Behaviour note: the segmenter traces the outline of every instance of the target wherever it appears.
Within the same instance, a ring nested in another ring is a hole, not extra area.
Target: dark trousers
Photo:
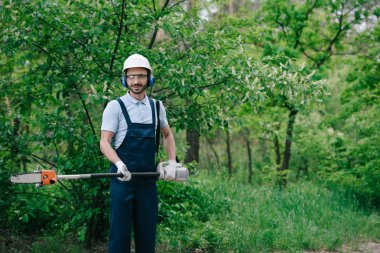
[[[128,189],[125,189],[125,183],[121,183],[120,187],[124,188],[123,194],[118,196],[111,196],[110,209],[110,225],[109,248],[109,253],[123,253],[130,252],[131,244],[131,234],[132,226],[133,224],[134,231],[135,245],[136,253],[146,253],[155,252],[156,228],[158,209],[157,187],[155,182],[149,182],[147,183],[138,184],[128,186]],[[118,181],[116,184],[120,184]]]

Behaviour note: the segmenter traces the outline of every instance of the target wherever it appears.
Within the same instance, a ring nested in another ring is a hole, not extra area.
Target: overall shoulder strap
[[[132,123],[126,108],[123,102],[119,97],[117,100],[122,110],[122,112],[124,116],[126,121],[127,121],[127,125],[130,126]]]
[[[156,120],[154,108],[155,107],[154,105],[154,101],[150,98],[149,97],[149,102],[151,107],[152,117],[152,122],[153,126],[157,127],[156,126]]]
[[[156,152],[157,154],[159,150],[160,140],[160,121],[159,117],[160,107],[159,109],[160,105],[159,100],[156,100],[156,110],[157,120],[156,137]]]

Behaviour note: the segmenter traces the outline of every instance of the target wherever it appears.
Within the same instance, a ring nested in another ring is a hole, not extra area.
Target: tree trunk
[[[279,172],[280,172],[280,179],[279,183],[281,187],[286,187],[286,183],[287,169],[288,171],[291,155],[291,147],[292,143],[293,129],[296,117],[296,116],[298,112],[296,109],[290,109],[287,128],[286,136],[285,147],[283,158],[283,162]]]
[[[276,169],[280,171],[281,161],[280,145],[279,142],[278,137],[276,134],[274,137],[274,144],[276,160]]]
[[[246,140],[247,149],[248,159],[248,180],[249,184],[252,184],[252,159],[251,148],[250,143],[248,138],[244,139]]]
[[[233,15],[234,13],[234,1],[233,0],[229,0],[228,5],[228,15]]]
[[[187,151],[185,159],[185,163],[188,163],[194,161],[199,162],[199,151],[200,145],[199,141],[200,137],[200,133],[198,131],[194,130],[187,130],[186,135],[186,140],[189,147]]]
[[[74,101],[74,97],[71,95],[67,98],[66,102],[67,101],[65,105],[64,106],[65,111],[67,118],[72,118],[73,116],[73,114],[69,105],[70,105],[70,102],[68,101]],[[66,150],[68,155],[69,155],[73,154],[74,150],[74,144],[71,138],[70,137],[66,139],[67,143],[67,147]]]
[[[193,9],[193,0],[188,0],[187,3],[187,10],[189,11]]]
[[[19,146],[17,141],[19,137],[19,133],[21,121],[17,115],[13,120],[12,124],[13,126],[12,132],[13,138],[11,142],[11,150],[13,154],[15,163],[17,167],[21,167],[20,152]],[[25,172],[24,169],[23,171]]]
[[[12,134],[8,144],[12,153],[14,163],[15,163],[16,168],[21,168],[22,165],[20,157],[20,148],[17,140],[19,139],[21,125],[21,121],[19,117],[20,116],[15,116],[12,120]],[[8,113],[7,117],[11,118],[12,117],[13,117],[10,99],[6,96],[5,98],[5,102],[6,110],[3,111],[8,111]],[[23,172],[27,172],[25,168],[23,168]]]
[[[215,157],[217,164],[218,169],[219,171],[221,170],[220,161],[219,157],[214,147],[213,146],[212,142],[207,136],[206,139],[208,143],[209,144],[212,151]]]
[[[227,136],[226,140],[227,154],[228,161],[227,164],[228,169],[228,173],[231,178],[232,174],[232,159],[230,145],[230,134],[228,130],[227,130],[226,134]]]

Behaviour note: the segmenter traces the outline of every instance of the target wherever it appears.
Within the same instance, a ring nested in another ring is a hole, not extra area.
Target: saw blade
[[[14,183],[27,183],[25,184],[32,183],[41,183],[42,181],[41,177],[41,173],[31,173],[29,174],[23,174],[12,176],[11,177],[11,182]]]

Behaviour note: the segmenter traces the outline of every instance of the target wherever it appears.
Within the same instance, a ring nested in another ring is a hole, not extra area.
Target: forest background
[[[0,63],[0,192],[0,230],[1,250],[5,252],[62,252],[105,251],[108,233],[109,181],[105,179],[73,181],[41,188],[25,185],[14,185],[9,182],[10,175],[35,171],[37,167],[56,170],[59,174],[71,174],[108,171],[109,164],[99,151],[99,140],[102,112],[108,102],[125,93],[119,81],[123,62],[129,54],[138,53],[145,55],[153,66],[156,85],[147,92],[165,104],[170,124],[175,131],[179,159],[184,162],[191,172],[190,181],[184,184],[159,182],[160,207],[157,251],[164,252],[260,252],[274,251],[336,250],[345,245],[354,246],[361,242],[380,239],[378,210],[380,206],[380,56],[379,5],[377,1],[355,0],[280,0],[276,1],[262,0],[152,0],[68,1],[27,0],[23,1],[0,1],[0,24],[1,40]]]

